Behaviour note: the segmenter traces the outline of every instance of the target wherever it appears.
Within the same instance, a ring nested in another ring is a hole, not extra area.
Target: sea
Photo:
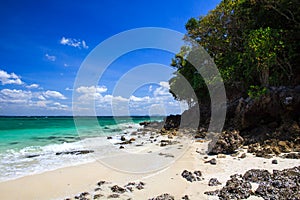
[[[88,153],[79,153],[82,151],[93,151],[93,145],[85,145],[92,144],[99,149],[108,150],[104,143],[109,135],[114,139],[118,138],[122,134],[128,134],[138,130],[140,127],[139,123],[145,121],[162,121],[163,117],[134,116],[132,117],[72,117],[50,117],[40,116],[36,117],[32,116],[28,117],[6,117],[2,116],[0,119],[0,182],[14,179],[29,175],[36,174],[65,167],[83,164],[94,161],[94,158]]]

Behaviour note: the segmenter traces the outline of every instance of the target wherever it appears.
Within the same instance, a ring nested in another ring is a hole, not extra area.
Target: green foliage
[[[223,0],[215,9],[211,11],[205,16],[197,18],[191,18],[186,24],[187,33],[185,38],[186,44],[172,61],[171,65],[178,70],[170,81],[171,88],[175,89],[177,79],[179,79],[179,74],[186,78],[193,88],[196,94],[198,99],[206,99],[208,92],[204,80],[191,64],[186,61],[194,45],[191,41],[192,38],[205,49],[214,60],[227,86],[237,82],[242,83],[246,94],[249,89],[251,96],[261,95],[259,91],[256,87],[263,88],[271,86],[298,84],[300,69],[299,70],[300,46],[299,38],[300,32],[300,4],[299,0]],[[173,94],[177,100],[194,101],[184,92]]]
[[[265,87],[259,86],[255,86],[251,85],[248,90],[248,96],[251,98],[255,99],[259,98],[263,95],[267,94],[268,89]]]

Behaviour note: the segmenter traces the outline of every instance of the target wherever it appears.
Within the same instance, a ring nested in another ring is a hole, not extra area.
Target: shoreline
[[[238,158],[248,150],[242,148],[238,149],[239,154],[235,157],[230,155],[220,156],[221,155],[207,156],[203,150],[207,149],[208,141],[196,139],[195,138],[186,151],[167,167],[156,172],[140,174],[128,173],[120,172],[106,166],[99,162],[94,162],[68,167],[58,169],[3,182],[0,183],[0,199],[31,199],[64,199],[68,198],[72,199],[81,194],[87,192],[91,200],[94,195],[98,195],[99,199],[105,199],[114,194],[119,195],[119,199],[149,199],[167,193],[175,197],[175,199],[180,199],[186,195],[191,199],[218,199],[218,197],[205,195],[204,192],[222,188],[226,183],[230,176],[237,173],[242,174],[251,169],[266,169],[271,172],[275,169],[280,170],[300,165],[300,159],[290,159],[275,157],[279,164],[272,164],[272,159],[260,158],[246,152],[246,158]],[[143,189],[137,189],[133,186],[133,191],[128,191],[128,189],[123,193],[113,193],[111,188],[115,185],[126,188],[127,183],[135,183],[144,182]],[[200,181],[190,182],[185,179],[182,175],[183,170],[192,171],[199,170],[202,174]],[[150,142],[144,144],[144,150],[152,149],[156,154],[162,150],[176,149],[178,144],[170,145],[163,147]],[[165,135],[156,137],[158,141],[165,139],[182,141],[181,136],[174,136]],[[211,178],[216,178],[223,184],[218,186],[208,186],[208,183]],[[159,158],[166,162],[169,158],[170,153],[161,154]],[[140,147],[131,144],[131,149],[125,144],[125,149],[135,150],[140,151]],[[104,181],[107,183],[100,187],[96,186],[99,181]],[[217,163],[212,164],[208,161],[215,158]],[[132,162],[134,160],[122,160],[124,164]],[[249,199],[263,199],[252,195]],[[98,188],[102,188],[96,191],[94,190]],[[146,141],[145,138],[141,139]]]

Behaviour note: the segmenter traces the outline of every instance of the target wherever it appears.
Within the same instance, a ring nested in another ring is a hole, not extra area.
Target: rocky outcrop
[[[238,131],[234,130],[235,131],[225,131],[220,134],[222,135],[217,136],[214,138],[212,140],[208,145],[209,154],[231,154],[235,152],[239,147],[243,145],[244,139],[240,136]]]
[[[250,197],[252,193],[251,186],[250,182],[244,180],[239,176],[236,175],[232,176],[230,180],[227,181],[225,186],[220,190],[205,192],[205,194],[210,195],[218,195],[219,199],[223,200],[236,199],[246,199]]]
[[[288,87],[273,87],[269,88],[268,93],[258,98],[240,98],[239,103],[235,111],[234,122],[236,128],[240,130],[257,127],[258,124],[267,124],[278,121],[283,121],[286,119],[294,119],[299,117],[300,103],[300,85],[292,88]]]
[[[243,176],[235,175],[231,176],[231,179],[226,182],[226,186],[219,190],[213,191],[205,192],[205,194],[210,195],[218,195],[219,199],[245,199],[253,195],[260,197],[264,199],[285,199],[296,200],[300,199],[300,184],[299,186],[300,178],[300,166],[288,169],[285,169],[281,171],[277,170],[273,170],[272,174],[265,170],[257,169],[253,169],[246,172]],[[257,188],[254,193],[251,189],[251,183],[255,182],[259,184],[258,188]]]
[[[166,193],[167,194],[163,194],[158,196],[154,198],[150,198],[149,200],[174,200],[175,199],[174,196],[171,195]]]

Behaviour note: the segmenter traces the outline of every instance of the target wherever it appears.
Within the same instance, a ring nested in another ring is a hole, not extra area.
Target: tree
[[[292,85],[299,84],[300,77],[299,73],[300,27],[300,4],[299,0],[223,0],[217,7],[206,15],[198,18],[191,18],[186,24],[186,28],[187,32],[185,38],[186,44],[172,61],[171,65],[178,70],[170,81],[171,89],[177,87],[178,80],[185,77],[193,88],[198,98],[207,99],[208,93],[207,88],[203,79],[195,70],[191,63],[187,62],[189,56],[189,50],[193,48],[193,40],[202,46],[214,60],[224,80],[226,88],[229,88],[237,83],[241,84],[245,90],[245,95],[250,88],[262,88],[275,85]],[[177,99],[189,102],[194,101],[183,91],[173,96]]]

